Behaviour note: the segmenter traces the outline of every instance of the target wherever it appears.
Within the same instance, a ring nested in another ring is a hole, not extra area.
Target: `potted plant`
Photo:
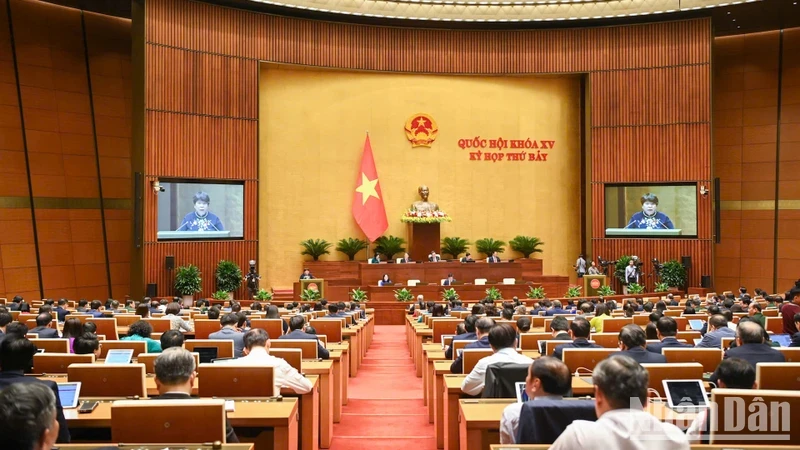
[[[542,253],[543,249],[539,248],[544,244],[538,237],[518,235],[509,242],[511,249],[522,254],[525,259],[529,258],[531,254],[538,253]]]
[[[193,298],[194,294],[201,291],[201,272],[197,266],[190,264],[189,265],[181,266],[176,269],[174,287],[178,294],[182,296],[185,301],[193,302]]]
[[[632,258],[628,255],[622,255],[617,261],[615,268],[614,275],[621,284],[627,284],[627,280],[625,278],[625,274],[626,268],[629,264],[629,262]]]
[[[349,294],[352,301],[358,303],[362,302],[366,302],[368,301],[367,297],[367,293],[359,288],[358,288],[351,290]]]
[[[467,239],[463,239],[459,237],[446,237],[441,240],[441,250],[442,254],[446,254],[451,256],[455,259],[458,259],[461,254],[466,253],[470,243]]]
[[[644,291],[644,286],[641,285],[637,283],[630,283],[627,290],[629,295],[630,294],[634,295],[638,294],[642,294]]]
[[[447,301],[451,301],[456,300],[460,298],[459,294],[456,292],[454,288],[447,288],[449,289],[445,289],[442,293],[442,298]]]
[[[215,291],[217,292],[212,293],[212,299],[223,301],[225,301],[229,300],[229,294],[227,291],[221,290]]]
[[[318,289],[314,289],[309,288],[307,289],[303,289],[300,295],[300,300],[306,301],[313,302],[320,299],[321,295]]]
[[[654,289],[654,292],[659,293],[663,292],[667,292],[669,291],[669,287],[667,283],[663,282],[657,282]]]
[[[671,288],[680,288],[685,287],[687,279],[686,269],[678,260],[671,260],[663,264],[660,274],[662,282],[666,284]]]
[[[397,300],[403,302],[408,302],[413,301],[414,298],[412,293],[409,289],[405,288],[403,288],[394,291],[394,295]]]
[[[605,285],[600,287],[597,291],[598,296],[603,297],[611,296],[616,294],[616,293],[609,285]]]
[[[534,287],[532,286],[526,294],[526,297],[530,299],[543,299],[545,296],[545,291],[543,287],[544,286]]]
[[[580,296],[581,295],[582,287],[577,285],[570,285],[567,291],[564,296],[566,298],[576,298]]]
[[[492,238],[484,238],[476,241],[476,248],[478,252],[484,254],[487,258],[493,254],[494,252],[503,253],[506,243],[500,240],[496,240]]]
[[[496,287],[492,287],[485,290],[487,300],[488,299],[494,301],[502,300],[502,295],[501,291],[497,288]]]
[[[217,289],[223,291],[228,292],[228,299],[233,300],[233,293],[241,286],[243,279],[242,271],[238,265],[231,261],[225,260],[221,260],[217,266],[215,274]]]
[[[257,291],[257,292],[254,297],[255,300],[264,301],[271,301],[273,298],[273,293],[266,290],[266,289],[262,288]]]
[[[304,248],[300,255],[307,255],[312,257],[313,261],[318,261],[320,256],[330,253],[328,249],[333,245],[327,241],[323,239],[306,239],[308,240],[301,241],[300,245]]]
[[[375,240],[375,252],[384,256],[386,261],[392,260],[394,256],[399,253],[404,253],[406,249],[404,248],[405,240],[399,237],[391,235],[387,236],[381,236]]]
[[[348,261],[353,261],[355,257],[359,252],[368,248],[368,241],[355,238],[343,238],[337,242],[335,250],[344,254],[348,256]]]

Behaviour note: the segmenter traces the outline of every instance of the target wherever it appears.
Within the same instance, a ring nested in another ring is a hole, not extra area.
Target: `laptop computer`
[[[702,320],[696,319],[691,319],[693,320],[689,320],[689,324],[692,330],[697,331],[698,331],[702,330],[704,323]]]
[[[218,354],[218,349],[215,347],[195,347],[194,351],[198,353],[199,357],[200,363],[211,363],[217,358]]]
[[[126,364],[130,363],[133,355],[133,349],[112,349],[108,351],[105,360],[105,364]]]
[[[525,387],[526,383],[524,382],[515,382],[515,389],[517,402],[525,402],[529,400],[529,398],[525,390]]]
[[[791,345],[792,341],[792,336],[789,334],[774,334],[770,336],[770,337],[772,341],[779,343],[781,347],[788,347]]]
[[[81,382],[66,382],[57,384],[59,399],[63,409],[73,409],[78,407]]]
[[[709,401],[702,380],[664,380],[662,381],[669,407],[679,413],[696,413],[709,407]]]
[[[702,338],[695,338],[694,337],[693,342],[696,347],[698,345],[702,342]]]

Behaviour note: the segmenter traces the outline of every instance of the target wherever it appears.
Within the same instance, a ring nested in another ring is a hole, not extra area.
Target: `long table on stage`
[[[397,283],[406,284],[408,280],[418,280],[422,283],[439,283],[442,279],[447,278],[451,273],[457,281],[474,283],[475,279],[485,279],[489,282],[500,282],[505,278],[514,278],[518,280],[522,280],[523,270],[522,264],[518,262],[487,263],[482,261],[472,263],[450,262],[397,264],[393,263],[368,264],[360,263],[360,280],[362,284],[377,284],[384,274],[388,274],[391,280]]]

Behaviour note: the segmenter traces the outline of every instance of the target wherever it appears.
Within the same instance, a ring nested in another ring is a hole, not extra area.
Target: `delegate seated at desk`
[[[497,263],[501,262],[501,261],[496,251],[492,253],[492,254],[487,260],[488,263]]]
[[[450,273],[443,283],[444,286],[452,286],[456,281],[452,273]]]
[[[467,252],[464,257],[463,256],[460,260],[460,262],[464,263],[467,262],[474,261],[469,252]]]
[[[441,261],[441,257],[435,251],[431,251],[431,252],[428,257],[428,261],[431,262],[439,262]]]
[[[388,286],[393,284],[393,283],[390,279],[388,274],[384,274],[381,280],[378,281],[378,286]]]
[[[371,264],[377,264],[381,262],[380,258],[380,254],[377,253],[377,251],[374,255],[374,256],[370,261]]]
[[[224,227],[219,217],[212,213],[208,210],[210,203],[210,198],[208,194],[202,191],[196,193],[193,197],[194,211],[187,214],[184,218],[180,227],[175,231],[224,231]]]

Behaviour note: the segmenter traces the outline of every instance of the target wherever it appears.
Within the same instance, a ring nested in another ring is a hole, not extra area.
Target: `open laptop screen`
[[[218,352],[216,347],[195,347],[194,351],[199,354],[200,363],[211,363],[217,358]]]

